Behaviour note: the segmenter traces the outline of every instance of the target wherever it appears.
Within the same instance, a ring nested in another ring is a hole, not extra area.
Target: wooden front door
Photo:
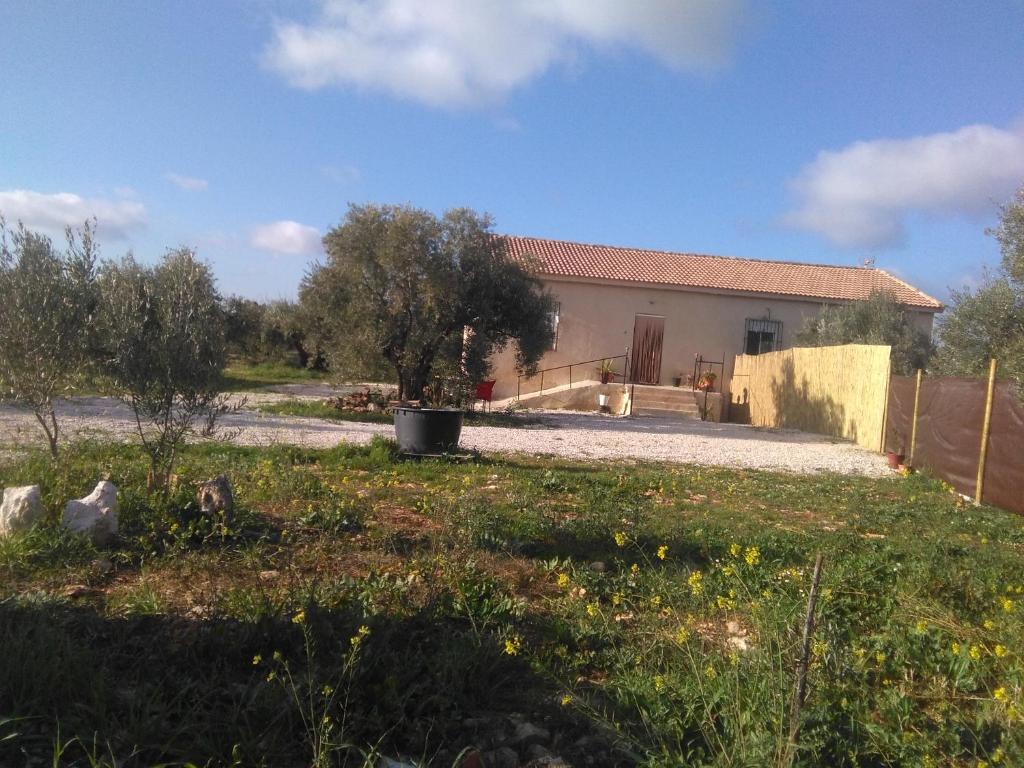
[[[637,314],[635,318],[633,341],[631,356],[630,380],[635,383],[656,385],[660,382],[664,321],[663,317]]]

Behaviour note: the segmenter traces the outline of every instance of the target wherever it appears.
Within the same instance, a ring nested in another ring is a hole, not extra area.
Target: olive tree
[[[66,229],[67,248],[65,253],[55,249],[49,238],[19,225],[11,232],[0,218],[0,388],[0,395],[30,408],[45,434],[52,456],[57,457],[60,430],[53,399],[73,390],[81,381],[88,366],[89,335],[95,303],[95,257],[94,228],[88,221],[79,232]]]
[[[895,373],[906,374],[926,366],[932,351],[929,336],[916,326],[909,314],[891,293],[876,290],[865,300],[824,308],[816,317],[808,318],[797,334],[797,343],[809,346],[828,346],[846,344],[882,344],[891,346],[892,368]]]
[[[219,417],[230,410],[227,396],[222,393],[222,373],[226,360],[225,317],[211,272],[188,248],[168,252],[157,266],[142,266],[129,255],[120,261],[104,263],[99,277],[102,301],[99,324],[105,370],[118,396],[132,408],[140,441],[149,458],[151,484],[166,489],[180,444],[191,434],[213,435]]]
[[[551,342],[550,315],[554,302],[525,266],[507,257],[503,241],[491,231],[491,218],[466,209],[450,209],[442,217],[408,206],[380,205],[352,205],[341,224],[325,235],[326,264],[314,266],[301,285],[300,302],[310,329],[317,329],[315,343],[324,350],[331,370],[345,380],[389,378],[397,382],[400,399],[460,400],[469,384],[487,374],[491,353],[513,343],[519,370],[532,371]]]
[[[999,359],[1000,373],[1024,384],[1024,187],[1021,187],[1010,201],[1001,208],[999,226],[989,231],[999,242],[1002,256],[1000,268],[992,273],[986,273],[981,286],[974,290],[966,289],[951,291],[950,309],[941,318],[938,330],[939,345],[933,371],[945,375],[977,376],[986,374],[991,358]],[[1024,386],[1019,391],[1024,398]]]

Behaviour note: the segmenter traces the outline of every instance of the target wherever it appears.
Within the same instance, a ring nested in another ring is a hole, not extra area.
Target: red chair
[[[486,410],[490,412],[490,405],[493,399],[493,391],[496,381],[494,380],[482,381],[476,385],[474,407],[476,401],[483,401],[486,405]]]

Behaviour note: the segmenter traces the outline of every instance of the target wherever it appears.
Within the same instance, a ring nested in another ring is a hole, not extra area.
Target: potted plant
[[[697,383],[697,388],[706,391],[713,389],[718,375],[711,371],[705,371],[701,373]]]
[[[612,381],[615,375],[614,362],[609,359],[603,359],[597,370],[598,370],[601,384],[607,384]]]
[[[417,404],[403,403],[392,408],[396,436],[401,452],[408,455],[428,456],[451,453],[457,450],[463,424],[463,410],[452,406],[452,400],[441,381],[424,388],[424,399]]]
[[[598,396],[599,410],[602,412],[608,412],[609,408],[610,394],[606,393],[599,393]]]
[[[900,447],[887,451],[887,459],[888,465],[891,469],[898,470],[902,464],[905,458],[904,440],[901,434],[897,433],[895,436],[895,445]]]
[[[672,387],[681,387],[683,379],[683,374],[679,374],[679,375],[672,377]]]

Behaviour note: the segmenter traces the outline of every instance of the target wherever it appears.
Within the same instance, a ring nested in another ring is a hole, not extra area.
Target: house
[[[638,384],[666,385],[693,375],[697,357],[716,362],[720,386],[728,383],[735,354],[758,354],[791,346],[805,319],[819,313],[823,307],[868,298],[873,291],[884,290],[894,294],[924,332],[930,335],[934,316],[944,308],[939,301],[881,269],[750,259],[606,246],[518,236],[504,236],[509,256],[529,264],[557,300],[557,309],[551,319],[555,341],[538,366],[546,370],[544,388],[565,386],[569,380],[567,365],[573,364],[573,381],[598,379],[596,360],[615,357],[616,371]],[[539,390],[540,377],[519,381],[511,350],[506,349],[494,357],[495,399],[511,398]],[[628,353],[629,371],[623,368]]]

